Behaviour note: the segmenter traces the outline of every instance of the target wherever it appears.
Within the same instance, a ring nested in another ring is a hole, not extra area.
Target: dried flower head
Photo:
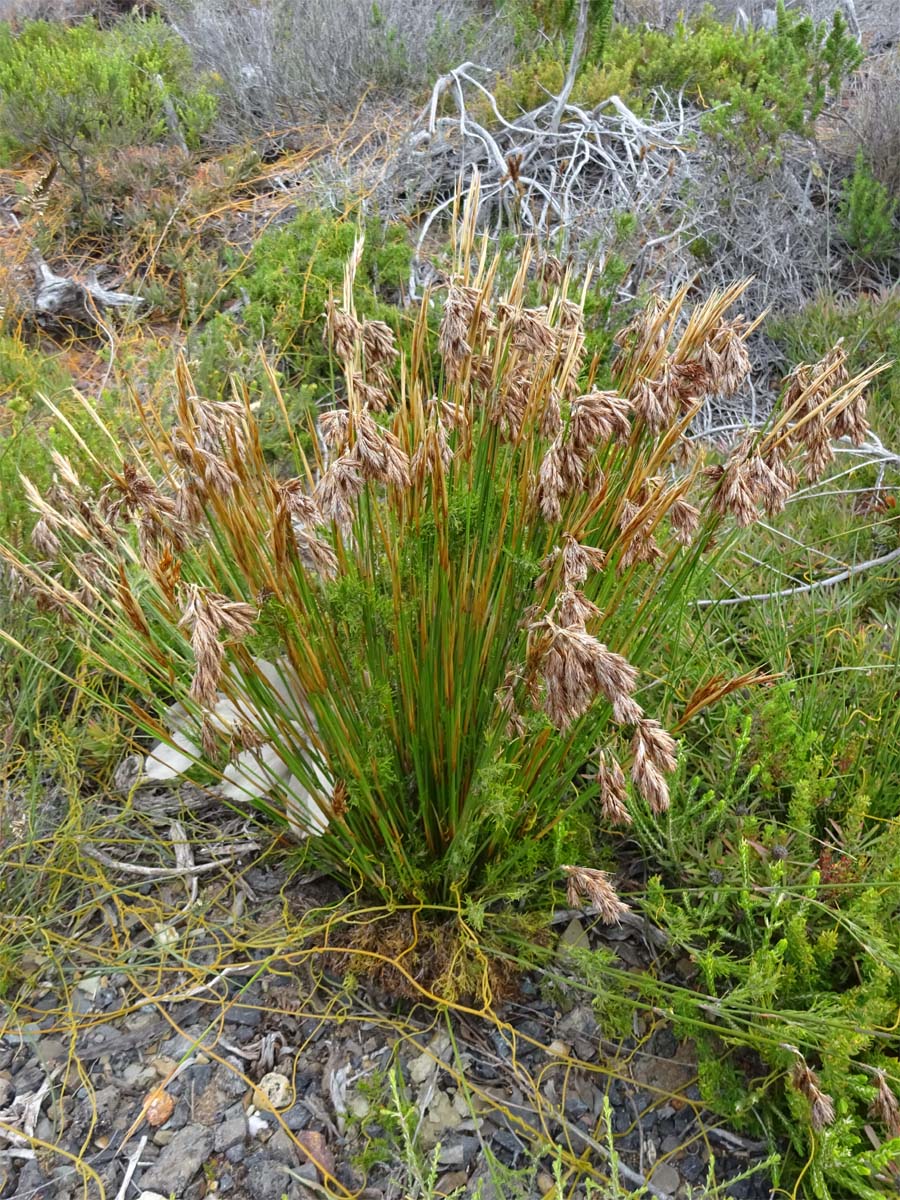
[[[616,924],[623,914],[629,911],[629,906],[620,900],[610,882],[608,873],[598,869],[564,865],[562,869],[567,877],[567,900],[571,907],[584,907],[585,903],[596,911],[601,921],[606,924]]]
[[[554,611],[560,625],[564,627],[584,629],[587,622],[599,616],[601,611],[598,606],[589,600],[581,591],[569,588],[562,592],[557,599]]]
[[[661,381],[654,381],[639,375],[630,389],[630,398],[635,414],[644,421],[650,431],[655,434],[668,427],[675,413],[675,396]]]
[[[332,462],[319,481],[316,488],[316,500],[319,508],[326,520],[332,521],[345,531],[353,522],[353,504],[363,490],[364,482],[356,452],[346,452]]]
[[[512,345],[530,355],[547,354],[556,348],[556,335],[547,321],[547,308],[525,308],[501,302],[497,307],[497,317],[512,330]]]
[[[355,436],[354,451],[362,477],[387,483],[400,488],[408,487],[411,481],[409,456],[402,448],[396,435],[390,430],[379,426],[364,408],[354,420]]]
[[[669,788],[664,776],[676,769],[675,742],[656,720],[642,718],[637,721],[632,743],[632,778],[637,790],[656,815],[669,808]]]
[[[543,283],[549,287],[559,287],[563,281],[565,270],[560,258],[546,252],[538,261],[535,266],[536,277]]]
[[[302,525],[315,526],[323,523],[322,514],[314,498],[308,493],[305,481],[298,477],[278,484],[278,511],[290,517]]]
[[[628,795],[626,778],[618,761],[610,754],[600,750],[597,757],[597,781],[600,792],[601,813],[605,820],[615,826],[629,826],[632,822],[632,818],[627,808]]]
[[[751,370],[751,365],[745,342],[747,323],[745,318],[739,316],[730,321],[723,321],[719,326],[712,340],[715,348],[718,371],[715,390],[724,395],[733,395],[745,381]],[[701,356],[701,365],[706,365]]]
[[[54,522],[48,514],[44,514],[37,521],[31,532],[31,542],[36,551],[45,559],[55,559],[60,552],[60,542],[54,529]]]
[[[332,297],[328,299],[326,309],[325,340],[327,345],[331,345],[337,355],[345,365],[350,363],[353,359],[361,339],[362,328],[356,317],[339,309]]]
[[[571,534],[567,533],[564,536],[564,545],[562,551],[563,581],[566,588],[576,587],[586,582],[590,572],[602,570],[605,565],[605,554],[601,549],[579,543]]]
[[[471,357],[473,351],[469,340],[471,327],[476,319],[476,314],[480,312],[484,319],[487,315],[481,307],[483,299],[482,293],[477,289],[454,284],[449,289],[444,305],[440,328],[438,348],[448,375],[451,379],[458,379],[465,361]]]
[[[318,424],[322,439],[329,451],[334,454],[338,454],[347,447],[349,436],[350,418],[348,409],[344,408],[327,410],[319,415]]]
[[[637,671],[628,661],[577,625],[564,626],[547,617],[533,625],[532,629],[544,635],[541,645],[541,667],[545,688],[545,711],[556,726],[562,729],[585,713],[596,698],[602,695],[612,705],[629,698],[636,684]]]
[[[834,1103],[832,1097],[822,1091],[817,1074],[802,1060],[796,1063],[791,1074],[791,1083],[811,1104],[811,1122],[814,1129],[819,1130],[835,1121]]]
[[[224,645],[219,639],[223,633],[229,639],[239,640],[249,633],[256,618],[256,610],[249,604],[232,601],[226,597],[194,584],[187,584],[184,590],[185,599],[179,625],[189,628],[196,665],[190,691],[191,698],[206,709],[215,707],[224,658]]]
[[[888,1130],[890,1137],[900,1137],[900,1104],[895,1094],[888,1084],[885,1070],[878,1070],[876,1074],[877,1092],[869,1111],[872,1117],[881,1121]]]
[[[739,526],[746,527],[757,519],[758,482],[756,474],[751,464],[751,448],[749,439],[745,439],[735,448],[720,473],[714,469],[708,472],[710,478],[718,477],[718,484],[712,498],[713,510],[720,515],[732,515]]]
[[[588,454],[599,446],[613,440],[625,443],[630,435],[631,429],[628,413],[630,406],[628,401],[614,392],[595,391],[580,397],[572,402],[570,415],[572,444],[579,453]]]
[[[362,324],[362,341],[367,363],[370,368],[382,365],[392,365],[398,357],[399,353],[395,344],[393,331],[385,322],[377,320],[365,320]]]
[[[699,528],[700,522],[700,510],[680,496],[673,501],[668,510],[669,519],[675,539],[681,544],[687,546],[691,544]]]

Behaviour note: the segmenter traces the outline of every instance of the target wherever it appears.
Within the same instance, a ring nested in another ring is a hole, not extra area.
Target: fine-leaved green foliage
[[[26,21],[17,32],[8,23],[0,23],[0,162],[10,162],[36,151],[45,151],[57,157],[65,171],[86,191],[89,161],[100,151],[111,146],[152,144],[167,137],[166,104],[172,104],[182,135],[189,147],[196,147],[215,114],[215,100],[193,71],[189,52],[178,36],[157,17],[143,19],[134,15],[105,30],[88,20],[70,26],[42,21]]]
[[[885,185],[875,178],[865,161],[862,151],[858,151],[853,172],[842,191],[838,209],[838,227],[841,235],[853,253],[861,259],[877,262],[892,259],[900,253],[900,224],[898,220],[900,200],[893,198]]]

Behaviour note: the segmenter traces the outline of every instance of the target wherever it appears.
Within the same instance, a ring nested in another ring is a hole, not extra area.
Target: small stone
[[[446,1092],[437,1088],[432,1097],[420,1127],[420,1135],[423,1147],[428,1150],[432,1149],[439,1141],[443,1141],[446,1134],[458,1128],[463,1118],[456,1109],[452,1101]]]
[[[193,1177],[209,1159],[213,1146],[213,1132],[193,1123],[179,1131],[164,1148],[157,1161],[141,1178],[141,1184],[151,1190],[165,1189],[166,1193],[172,1192],[176,1197],[181,1196]]]
[[[697,1183],[706,1174],[706,1167],[699,1155],[692,1154],[684,1157],[679,1164],[679,1172],[683,1179],[690,1183]]]
[[[590,941],[582,923],[579,918],[573,917],[559,938],[559,949],[579,948],[590,949]]]
[[[308,1152],[310,1162],[306,1165],[314,1164],[319,1172],[319,1177],[324,1178],[323,1172],[334,1176],[335,1168],[335,1159],[323,1135],[315,1130],[301,1130],[296,1133],[296,1139],[302,1148],[300,1152],[302,1157],[304,1150]]]
[[[228,1015],[230,1019],[243,1028],[252,1030],[260,1025],[262,1018],[262,1013],[259,1008],[243,1005],[233,1004],[229,1010]]]
[[[515,1167],[523,1157],[525,1149],[519,1139],[509,1129],[501,1128],[494,1133],[493,1142],[505,1152],[503,1156],[507,1161],[507,1165]]]
[[[457,1190],[465,1187],[468,1181],[468,1177],[465,1171],[457,1171],[453,1172],[447,1172],[438,1179],[436,1189],[437,1194],[444,1196],[448,1195]]]
[[[263,1076],[254,1090],[253,1102],[261,1109],[279,1110],[288,1106],[291,1099],[291,1084],[286,1076],[278,1072],[270,1072]]]
[[[43,1060],[49,1063],[57,1063],[66,1061],[70,1052],[58,1039],[52,1038],[42,1038],[39,1042],[39,1049]]]
[[[166,1078],[176,1070],[178,1065],[177,1061],[169,1056],[161,1055],[150,1060],[150,1064],[161,1078]]]
[[[243,1096],[247,1090],[247,1084],[241,1076],[244,1072],[244,1065],[237,1058],[225,1058],[224,1064],[219,1066],[215,1074],[216,1085],[225,1096],[234,1099]]]
[[[214,1130],[214,1148],[217,1153],[223,1153],[233,1146],[244,1141],[248,1134],[246,1118],[243,1114],[239,1117],[226,1120]]]
[[[146,1103],[145,1114],[148,1124],[153,1128],[158,1128],[167,1122],[175,1109],[175,1101],[171,1094],[165,1090],[160,1088],[150,1094]]]
[[[547,1048],[549,1053],[555,1057],[568,1057],[571,1051],[571,1047],[566,1043],[560,1040],[554,1039]]]
[[[410,1081],[415,1084],[420,1086],[425,1083],[437,1066],[434,1059],[430,1054],[423,1053],[411,1060],[408,1067]]]
[[[665,1193],[673,1194],[677,1192],[681,1182],[681,1177],[678,1171],[668,1163],[660,1163],[655,1169],[651,1177],[651,1181],[655,1187]]]
[[[281,1118],[289,1130],[296,1132],[303,1129],[308,1125],[311,1116],[310,1111],[302,1101],[299,1101],[282,1113]],[[349,1107],[352,1112],[356,1112],[351,1099]]]
[[[247,1200],[281,1200],[290,1187],[290,1179],[283,1165],[262,1152],[258,1152],[246,1160],[245,1164],[247,1193]]]
[[[537,1182],[538,1188],[542,1196],[548,1195],[555,1188],[555,1183],[552,1177],[545,1171],[541,1171],[538,1175]]]
[[[279,1127],[272,1134],[266,1142],[266,1153],[289,1167],[294,1167],[300,1159],[300,1155],[293,1139],[289,1133]]]
[[[367,1098],[358,1093],[356,1093],[348,1099],[348,1109],[356,1118],[362,1120],[367,1117],[371,1109],[371,1105]]]

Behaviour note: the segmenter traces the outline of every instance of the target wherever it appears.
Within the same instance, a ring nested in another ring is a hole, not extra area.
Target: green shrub
[[[299,420],[305,410],[335,388],[332,363],[323,341],[321,319],[330,293],[340,290],[346,262],[358,231],[354,221],[315,210],[303,210],[286,226],[266,232],[256,243],[248,260],[242,264],[240,283],[248,302],[238,317],[221,312],[191,335],[189,344],[193,371],[199,387],[208,396],[223,397],[230,392],[230,380],[238,376],[249,386],[254,399],[262,399],[266,410],[260,416],[268,450],[277,456],[288,448],[283,436],[275,431],[281,421],[256,349],[264,344],[293,417]],[[357,275],[356,303],[362,316],[387,322],[403,346],[408,346],[414,319],[400,307],[409,279],[412,252],[405,225],[386,225],[374,217],[365,221],[366,244]]]
[[[88,195],[90,161],[105,147],[152,144],[167,139],[166,100],[174,107],[182,136],[190,147],[195,147],[215,115],[215,101],[192,69],[189,52],[177,35],[158,18],[130,17],[104,31],[90,20],[70,26],[40,21],[26,22],[16,34],[8,24],[0,23],[0,161],[10,162],[41,149],[55,156],[68,176]]]
[[[859,64],[862,53],[837,12],[831,25],[817,24],[797,10],[786,11],[781,5],[776,30],[752,29],[744,32],[716,20],[710,12],[689,21],[680,21],[672,32],[616,25],[595,54],[584,62],[573,92],[573,101],[590,108],[617,92],[639,112],[648,110],[653,89],[663,89],[674,95],[682,91],[688,100],[717,110],[707,114],[705,129],[741,146],[752,156],[772,153],[772,144],[786,132],[807,134],[829,95],[837,92],[843,78]],[[558,44],[535,51],[529,59],[497,81],[499,109],[509,118],[519,109],[530,109],[560,89],[565,71]]]
[[[877,262],[895,258],[900,252],[900,225],[898,221],[899,200],[893,199],[885,185],[876,179],[867,166],[862,151],[858,151],[854,171],[842,190],[838,208],[838,230],[852,252],[862,259]]]
[[[772,662],[792,676],[740,702],[710,709],[703,723],[686,736],[679,803],[662,824],[637,807],[631,834],[644,856],[665,866],[648,888],[645,912],[686,948],[698,969],[695,991],[671,997],[673,1012],[699,1048],[702,1099],[733,1126],[754,1134],[763,1130],[784,1153],[779,1182],[787,1188],[804,1180],[803,1197],[880,1196],[873,1178],[880,1160],[865,1134],[880,1069],[886,1069],[897,1089],[896,1043],[881,1033],[892,1027],[900,997],[900,962],[894,929],[900,874],[900,811],[896,790],[900,725],[895,700],[900,681],[898,627],[887,638],[853,610],[833,614],[827,634],[820,614],[801,605],[800,613],[777,615],[770,605],[751,617],[773,649],[780,638],[783,655]],[[835,1105],[834,1123],[820,1121],[791,1080],[799,1059],[816,1065],[820,1086]],[[809,668],[792,660],[809,639]],[[897,1129],[878,1127],[880,1138],[897,1137]]]

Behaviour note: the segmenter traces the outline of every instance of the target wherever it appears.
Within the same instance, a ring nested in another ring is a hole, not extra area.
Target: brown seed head
[[[349,528],[353,520],[353,504],[364,488],[364,482],[356,453],[352,451],[343,454],[332,462],[319,481],[316,488],[316,500],[324,518],[334,522],[343,530]]]
[[[393,331],[385,322],[377,320],[365,320],[362,325],[362,339],[367,365],[371,368],[382,364],[391,365],[395,362],[399,355],[394,339]]]
[[[608,873],[597,869],[564,865],[562,869],[567,877],[567,899],[571,907],[582,907],[586,904],[596,910],[600,920],[607,924],[616,924],[625,912],[629,911],[629,906],[622,902],[611,885]]]
[[[629,826],[632,822],[632,818],[627,808],[628,795],[626,778],[619,763],[611,754],[601,751],[598,755],[597,780],[600,792],[600,800],[602,816],[609,823],[615,826]]]
[[[819,1130],[835,1121],[834,1103],[832,1097],[822,1091],[817,1074],[802,1060],[795,1064],[791,1076],[792,1085],[811,1103],[811,1122],[814,1129]]]
[[[625,443],[630,435],[631,428],[628,416],[629,402],[614,392],[595,391],[577,398],[571,404],[570,423],[572,445],[581,453],[585,454],[612,440]]]
[[[345,365],[351,362],[360,343],[362,330],[359,322],[354,316],[339,309],[332,298],[328,299],[326,310],[325,341],[333,347],[334,351]]]
[[[886,1074],[882,1069],[876,1072],[877,1091],[876,1096],[869,1110],[872,1117],[881,1121],[887,1129],[891,1138],[900,1137],[900,1104],[897,1097],[888,1084]]]
[[[697,532],[700,522],[700,510],[681,496],[674,500],[668,510],[668,514],[673,533],[677,541],[681,544],[687,546],[691,544]]]
[[[602,570],[605,565],[605,554],[601,549],[581,544],[570,534],[565,533],[562,554],[563,576],[564,586],[568,588],[583,585],[587,580],[590,572]]]

